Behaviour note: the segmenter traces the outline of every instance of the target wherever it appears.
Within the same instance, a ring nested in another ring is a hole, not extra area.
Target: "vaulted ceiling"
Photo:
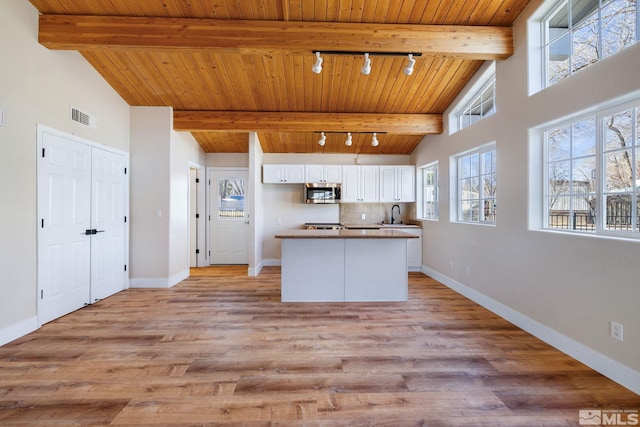
[[[135,0],[29,0],[40,12],[39,42],[49,49],[77,50],[131,106],[171,106],[174,110],[174,129],[191,132],[205,152],[248,152],[248,131],[257,132],[265,153],[323,153],[410,154],[426,134],[442,133],[442,114],[485,60],[504,60],[514,52],[511,26],[529,0]],[[408,53],[416,54],[414,72],[410,76],[403,73]],[[324,52],[321,74],[311,72],[316,59],[315,51]],[[372,56],[370,75],[361,73],[365,51]],[[353,146],[344,145],[347,130],[353,132]],[[380,145],[372,147],[370,133],[377,132]],[[320,131],[328,132],[325,146],[319,146]]]

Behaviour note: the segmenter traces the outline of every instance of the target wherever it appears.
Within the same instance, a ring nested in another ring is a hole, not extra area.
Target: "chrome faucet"
[[[394,204],[391,209],[391,224],[394,224],[395,219],[394,214],[394,210],[397,206],[398,210],[398,215],[399,217],[401,213],[400,211],[400,207],[398,204]]]

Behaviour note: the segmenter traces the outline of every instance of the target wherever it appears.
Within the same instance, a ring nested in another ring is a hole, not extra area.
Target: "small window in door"
[[[240,178],[224,178],[219,180],[218,184],[219,188],[219,206],[218,215],[219,219],[229,220],[238,219],[244,219],[245,215],[245,201],[244,197],[245,193],[244,179]]]

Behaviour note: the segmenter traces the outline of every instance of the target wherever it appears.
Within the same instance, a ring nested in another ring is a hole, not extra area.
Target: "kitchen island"
[[[352,301],[407,301],[408,295],[407,240],[419,236],[396,230],[379,229],[343,230],[290,230],[279,233],[274,237],[282,239],[282,267],[281,300],[285,302],[329,302]]]

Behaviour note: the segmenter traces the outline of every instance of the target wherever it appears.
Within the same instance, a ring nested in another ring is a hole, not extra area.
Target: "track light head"
[[[322,70],[322,67],[323,59],[320,55],[322,54],[320,52],[316,52],[316,61],[314,65],[312,66],[312,70],[315,74],[319,74]]]
[[[373,133],[372,140],[372,145],[373,147],[377,147],[379,144],[379,142],[377,138],[377,134],[375,133]]]
[[[408,54],[408,65],[403,69],[403,73],[408,76],[412,75],[412,74],[414,70],[414,66],[416,61],[413,57],[413,54]]]
[[[351,146],[352,144],[352,137],[351,132],[348,132],[348,135],[346,140],[345,143],[346,146]]]
[[[326,137],[324,132],[321,132],[321,137],[318,143],[320,146],[324,146],[326,141]]]
[[[361,69],[361,73],[365,75],[369,75],[371,71],[371,60],[369,56],[369,53],[365,53],[364,56],[364,61],[363,65]]]

